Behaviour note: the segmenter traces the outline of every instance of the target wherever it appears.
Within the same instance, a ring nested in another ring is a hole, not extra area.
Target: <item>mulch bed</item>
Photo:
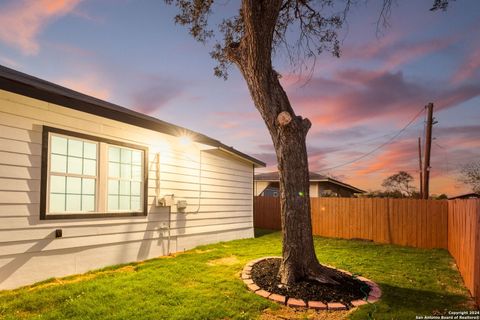
[[[340,285],[324,284],[312,281],[302,281],[288,287],[282,286],[278,275],[281,259],[275,258],[270,258],[261,261],[252,266],[251,276],[254,283],[262,289],[269,292],[285,296],[288,298],[294,298],[306,301],[320,301],[324,303],[333,302],[340,302],[348,306],[352,306],[351,301],[365,298],[368,294],[370,290],[369,286],[361,281],[339,271],[332,269],[338,275],[336,280]]]

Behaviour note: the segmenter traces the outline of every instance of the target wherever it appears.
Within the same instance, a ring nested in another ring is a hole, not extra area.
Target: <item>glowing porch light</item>
[[[186,135],[183,135],[179,136],[179,141],[180,145],[185,146],[189,145],[192,141],[191,137],[190,137]]]

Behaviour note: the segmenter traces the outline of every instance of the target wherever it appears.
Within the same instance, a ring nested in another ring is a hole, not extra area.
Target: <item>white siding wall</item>
[[[319,193],[318,184],[317,182],[310,182],[309,193],[310,197],[319,197]]]
[[[268,187],[269,183],[270,182],[264,181],[256,181],[254,182],[255,186],[255,196],[260,196],[261,193]]]
[[[12,288],[49,278],[78,273],[105,266],[150,258],[167,254],[168,240],[166,227],[168,223],[169,208],[155,206],[156,178],[156,163],[160,157],[160,195],[174,194],[176,199],[188,200],[187,214],[178,213],[174,205],[171,209],[171,229],[170,252],[182,251],[199,245],[253,236],[252,200],[253,174],[252,164],[220,151],[208,151],[211,147],[194,143],[185,147],[178,144],[178,139],[168,135],[95,116],[0,90],[0,289]],[[82,219],[39,220],[41,148],[42,125],[55,127],[149,147],[149,172],[148,215],[144,217],[129,217]],[[56,239],[53,231],[59,228],[63,230],[63,237]]]

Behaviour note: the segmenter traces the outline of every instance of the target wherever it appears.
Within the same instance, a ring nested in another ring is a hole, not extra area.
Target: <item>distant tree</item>
[[[460,181],[470,186],[473,192],[478,193],[480,193],[480,161],[476,161],[469,163],[462,166],[460,172]]]
[[[448,198],[448,196],[447,195],[443,193],[444,194],[441,194],[435,197],[436,200],[447,200]]]
[[[373,198],[405,198],[405,195],[403,194],[399,191],[390,191],[374,190],[360,196],[360,197]]]
[[[338,197],[340,196],[336,193],[329,191],[327,192],[323,192],[321,193],[321,197],[324,198]]]
[[[403,197],[408,196],[406,197],[411,197],[414,195],[415,189],[411,184],[414,179],[410,174],[404,171],[399,171],[398,173],[390,176],[383,181],[382,186],[389,192],[394,192],[403,195]]]
[[[237,67],[245,81],[255,106],[259,112],[270,134],[276,153],[279,172],[282,230],[283,237],[282,252],[283,257],[279,274],[281,282],[288,285],[303,280],[314,280],[324,283],[335,283],[335,273],[329,268],[323,266],[319,263],[314,250],[310,211],[308,159],[306,145],[306,137],[311,125],[311,121],[296,114],[279,80],[280,74],[273,68],[272,57],[278,51],[285,52],[295,70],[313,70],[316,57],[323,52],[331,52],[335,57],[340,57],[340,42],[337,31],[343,26],[350,8],[361,1],[355,0],[336,1],[328,0],[246,0],[238,1],[238,11],[232,16],[214,18],[221,23],[214,27],[210,26],[215,0],[163,0],[168,4],[174,4],[179,10],[174,22],[187,27],[192,37],[203,44],[216,35],[222,38],[215,44],[211,55],[218,63],[214,70],[215,75],[226,79],[228,67],[232,65]],[[393,0],[381,0],[383,5],[379,19],[385,26]],[[444,1],[435,0],[432,5],[434,10],[446,8]]]
[[[410,198],[421,199],[421,195],[420,194],[417,190],[413,190],[410,195]]]

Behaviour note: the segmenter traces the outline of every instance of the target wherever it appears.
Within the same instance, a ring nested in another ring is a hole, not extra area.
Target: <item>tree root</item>
[[[321,274],[318,274],[314,275],[308,275],[307,278],[309,280],[315,281],[324,284],[330,284],[337,285],[340,283],[335,280],[332,277]]]
[[[324,266],[320,264],[318,264],[318,265],[311,269],[307,274],[306,278],[309,280],[315,281],[324,284],[328,284],[339,285],[339,282],[336,281],[337,276],[333,271],[332,269]]]
[[[312,261],[301,273],[297,272],[302,269],[297,266],[288,266],[289,270],[283,269],[287,266],[282,265],[279,270],[279,276],[282,280],[280,281],[287,287],[291,284],[303,280],[308,280],[317,282],[323,284],[339,285],[337,273],[332,269],[328,267],[322,265],[317,261]]]

